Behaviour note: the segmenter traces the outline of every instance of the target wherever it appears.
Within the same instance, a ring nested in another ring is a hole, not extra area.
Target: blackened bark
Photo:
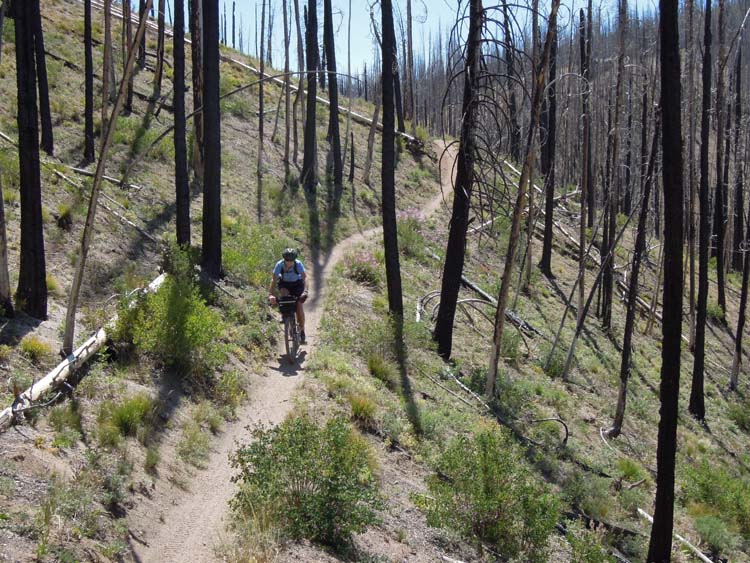
[[[457,169],[454,190],[453,208],[450,223],[450,228],[442,279],[440,303],[433,338],[438,343],[438,354],[446,360],[451,357],[453,329],[456,307],[465,257],[466,237],[469,221],[470,202],[474,183],[474,167],[476,148],[476,124],[479,107],[479,98],[481,41],[483,10],[481,0],[472,0],[470,4],[470,16],[464,77],[464,86],[462,108],[463,116],[458,154],[456,164]]]
[[[718,304],[725,315],[726,309],[726,302],[724,282],[724,257],[726,214],[726,187],[724,181],[724,135],[729,133],[725,130],[724,113],[724,77],[723,66],[725,58],[724,32],[725,28],[725,0],[719,0],[718,28],[719,40],[719,49],[717,57],[717,75],[716,104],[715,108],[717,119],[716,125],[717,129],[716,140],[716,181],[714,201],[714,213],[713,232],[716,242],[713,253],[716,257],[717,284],[718,294]]]
[[[204,81],[203,56],[203,29],[202,0],[192,0],[190,4],[189,27],[191,38],[191,51],[193,94],[193,108],[203,107],[203,85]],[[193,121],[194,141],[192,149],[192,166],[196,185],[203,186],[205,172],[204,161],[204,112],[199,112],[194,115]]]
[[[259,89],[258,98],[259,102],[258,121],[258,149],[256,175],[256,210],[258,224],[262,221],[263,206],[262,205],[263,179],[263,165],[264,131],[265,116],[264,105],[264,95],[265,89],[263,79],[259,83]],[[264,52],[265,44],[265,37],[262,33],[260,40],[260,54],[259,58],[260,66],[260,75],[262,79],[265,72],[265,62]],[[266,7],[266,0],[262,0],[261,15],[261,30],[265,29]]]
[[[664,227],[664,274],[662,340],[662,358],[660,392],[661,407],[658,435],[655,510],[647,561],[660,563],[670,561],[673,527],[675,467],[681,352],[683,273],[683,175],[681,121],[681,84],[677,0],[660,0],[660,18],[661,106],[663,127],[662,144],[663,165],[662,174],[665,216]]]
[[[157,17],[157,58],[154,81],[154,89],[153,98],[156,99],[160,96],[164,62],[165,28],[165,0],[158,0]]]
[[[298,161],[298,128],[297,109],[304,101],[303,94],[304,76],[301,70],[305,68],[304,53],[304,46],[302,38],[299,11],[298,0],[294,0],[294,7],[297,41],[298,68],[300,72],[298,80],[298,85],[293,106],[293,160],[296,165]],[[303,127],[303,136],[304,134],[304,125]],[[301,112],[304,113],[304,108]]]
[[[741,100],[742,96],[741,45],[739,45],[735,70],[735,125],[734,146],[735,178],[734,217],[732,257],[732,268],[738,271],[742,268],[744,273],[742,247],[744,227],[744,196],[743,192],[744,182],[744,163],[740,159],[740,132],[742,117],[742,109]]]
[[[8,255],[7,228],[4,210],[4,204],[2,190],[2,179],[0,174],[0,314],[6,317],[14,317],[14,310],[11,293],[10,280],[8,266]],[[0,7],[0,60],[2,53],[2,42],[5,14],[8,5],[4,2]]]
[[[19,140],[19,164],[21,219],[20,223],[21,239],[19,274],[16,301],[18,308],[35,318],[47,319],[47,295],[41,195],[41,175],[40,170],[36,81],[35,50],[27,48],[33,42],[35,13],[39,11],[39,0],[13,1],[12,8],[14,17],[17,84],[17,120]]]
[[[184,25],[176,25],[173,29],[174,88],[173,93],[174,120],[175,172],[176,207],[176,231],[177,243],[181,246],[190,245],[190,201],[187,158],[185,108],[185,70]],[[174,0],[174,17],[176,22],[184,22],[184,0]]]
[[[382,30],[382,51],[383,71],[382,75],[383,107],[382,164],[381,168],[383,231],[387,289],[390,313],[399,321],[403,318],[403,308],[396,218],[395,195],[395,151],[394,106],[393,95],[394,91],[395,41],[392,6],[391,0],[381,0]]]
[[[43,31],[39,0],[30,0],[33,11],[33,18],[32,23],[36,70],[38,83],[39,101],[39,113],[41,124],[41,147],[48,155],[52,155],[54,150],[52,120],[51,115],[49,97],[49,90],[46,66],[46,59],[43,35]]]
[[[85,78],[85,96],[84,119],[85,124],[84,129],[84,150],[83,159],[86,164],[93,162],[95,157],[94,145],[95,141],[94,137],[93,114],[93,69],[91,15],[91,0],[84,0],[84,42],[85,66],[84,70]]]
[[[205,165],[202,248],[202,265],[205,272],[211,277],[218,278],[222,276],[221,187],[221,150],[220,127],[219,82],[219,42],[218,38],[219,24],[218,0],[202,0],[203,10],[203,60],[204,78],[203,87],[204,107],[203,111],[204,117]]]
[[[739,370],[742,364],[742,344],[746,319],[746,312],[748,293],[748,285],[750,278],[750,257],[746,251],[740,255],[744,256],[741,296],[735,342],[735,349],[729,386],[730,390],[735,391],[738,385],[738,378]],[[750,222],[748,222],[748,230],[745,234],[746,239],[750,241]]]
[[[702,96],[700,163],[699,204],[698,263],[698,294],[697,301],[693,368],[691,394],[688,411],[701,421],[705,415],[703,384],[704,378],[706,313],[708,294],[708,265],[710,237],[709,216],[710,212],[709,191],[709,147],[712,73],[711,52],[712,35],[711,30],[711,9],[710,0],[706,0],[702,78],[703,87]]]
[[[503,2],[503,22],[505,38],[505,52],[508,81],[507,86],[510,92],[509,101],[510,139],[510,154],[515,163],[519,163],[521,158],[521,131],[518,119],[518,112],[516,99],[516,95],[514,61],[514,43],[510,28],[510,22],[507,3]]]
[[[396,50],[396,45],[394,41],[394,62],[393,75],[394,91],[395,105],[397,120],[398,131],[402,133],[405,132],[404,112],[403,110],[402,91],[400,77],[400,73]]]
[[[131,11],[130,1],[123,2],[123,46],[122,50],[123,54],[123,76],[126,75],[125,69],[130,51],[133,49]],[[133,79],[133,72],[128,76],[125,105],[125,111],[128,113],[132,112],[133,88],[134,84]]]
[[[316,0],[308,0],[308,5],[306,21],[306,39],[307,85],[307,112],[304,133],[304,154],[300,182],[309,198],[313,198],[316,191],[317,175],[316,114],[316,79],[317,63],[319,59],[318,51],[317,18]]]
[[[337,216],[340,212],[340,201],[343,189],[343,167],[339,126],[338,95],[338,79],[336,75],[336,65],[332,10],[331,0],[324,0],[324,30],[327,67],[329,73],[329,126],[328,130],[331,140],[334,188],[333,197],[334,210]]]
[[[551,267],[555,178],[556,114],[557,110],[556,91],[556,65],[558,41],[558,35],[555,31],[550,53],[550,84],[547,90],[547,97],[544,110],[544,120],[546,124],[546,133],[541,152],[541,171],[545,178],[545,220],[542,256],[539,266],[543,274],[549,278],[553,278]]]
[[[146,62],[146,38],[145,34],[144,34],[139,44],[138,49],[138,53],[137,64],[139,68],[144,69]],[[139,24],[144,18],[148,18],[148,14],[146,8],[146,0],[139,0]]]
[[[617,406],[612,428],[607,433],[609,437],[614,438],[620,435],[623,422],[626,405],[628,382],[631,368],[632,338],[635,321],[640,267],[642,255],[645,248],[647,223],[649,208],[649,198],[652,185],[660,132],[659,121],[657,116],[644,189],[641,195],[641,203],[631,272],[629,281],[627,306],[620,371],[620,383]]]
[[[632,94],[629,98],[627,125],[626,160],[625,167],[624,193],[622,203],[622,212],[626,215],[630,215],[632,203],[631,188],[631,176],[632,154],[632,124],[633,120],[632,105]],[[632,91],[632,79],[629,83],[628,91]]]

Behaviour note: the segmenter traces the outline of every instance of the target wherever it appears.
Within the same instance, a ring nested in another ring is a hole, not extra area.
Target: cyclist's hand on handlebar
[[[300,299],[300,301],[303,303],[307,300],[308,296],[308,291],[306,290],[301,294]]]
[[[273,295],[269,295],[268,298],[269,302],[271,305],[275,305],[276,303],[276,297]]]

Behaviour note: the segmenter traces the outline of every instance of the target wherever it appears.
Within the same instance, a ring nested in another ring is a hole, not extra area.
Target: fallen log
[[[46,393],[64,384],[75,371],[79,367],[87,361],[102,348],[107,339],[106,329],[114,324],[117,319],[116,314],[105,326],[100,328],[90,337],[52,370],[40,380],[18,395],[10,406],[0,412],[0,431],[7,429],[16,419],[17,415],[29,408]],[[156,278],[142,291],[155,293],[166,278],[166,274],[162,274]]]

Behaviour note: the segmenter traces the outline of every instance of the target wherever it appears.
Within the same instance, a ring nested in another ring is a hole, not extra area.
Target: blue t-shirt
[[[277,261],[273,271],[274,276],[280,276],[281,281],[288,282],[294,282],[302,280],[302,275],[305,271],[303,263],[296,259],[294,263],[288,270],[285,268],[284,259]]]

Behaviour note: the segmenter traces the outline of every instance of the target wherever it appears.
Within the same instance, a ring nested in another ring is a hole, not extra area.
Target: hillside
[[[442,140],[426,142],[427,152],[410,152],[400,144],[396,179],[401,269],[406,317],[402,327],[389,321],[380,220],[380,138],[376,136],[370,187],[361,178],[368,128],[352,122],[356,152],[355,181],[346,184],[341,218],[328,216],[326,185],[322,183],[312,215],[299,186],[283,184],[283,135],[267,143],[262,222],[256,221],[257,87],[222,101],[222,189],[225,280],[208,288],[197,283],[190,258],[174,250],[173,145],[169,135],[148,153],[144,150],[172,120],[169,107],[148,102],[153,72],[149,65],[137,74],[134,112],[120,118],[107,173],[118,181],[128,169],[127,184],[108,182],[84,282],[78,342],[118,311],[122,319],[109,346],[78,373],[74,388],[46,398],[0,437],[0,559],[11,561],[451,561],[645,561],[650,525],[638,512],[652,513],[655,479],[661,348],[658,318],[650,329],[646,311],[638,315],[624,432],[614,441],[604,438],[616,405],[626,297],[618,290],[609,332],[591,314],[577,346],[572,370],[563,380],[562,367],[573,332],[573,313],[563,325],[558,352],[550,353],[577,271],[577,250],[566,233],[576,233],[580,208],[576,194],[557,200],[552,280],[533,267],[528,291],[512,290],[510,306],[527,329],[506,328],[497,397],[488,404],[482,396],[491,344],[494,306],[467,285],[461,289],[451,363],[438,358],[431,337],[449,225],[454,151]],[[82,4],[72,0],[50,0],[42,5],[55,129],[55,157],[42,156],[50,318],[40,323],[22,315],[2,322],[3,405],[53,367],[91,184],[75,170],[82,153]],[[715,316],[708,323],[705,425],[687,415],[692,355],[685,342],[681,383],[675,530],[715,561],[750,561],[750,407],[744,391],[727,392],[741,280],[729,275],[727,324]],[[265,304],[270,268],[283,247],[299,246],[313,284],[307,308],[309,340],[299,366],[285,362],[276,314]],[[511,197],[485,203],[497,219],[485,224],[475,215],[468,244],[464,277],[494,298],[507,244]],[[334,481],[324,461],[332,463],[335,477],[353,471],[352,482],[338,483],[349,520],[325,503],[284,527],[280,517],[294,493],[316,491],[315,471]],[[10,238],[10,271],[15,288],[18,250],[18,157],[11,143],[1,139],[0,170]],[[13,21],[5,21],[0,72],[0,133],[16,139]],[[659,296],[659,239],[651,235],[639,293],[648,305]],[[129,314],[124,297],[156,276],[161,268],[170,272],[170,285]],[[288,445],[268,466],[248,464],[255,443],[272,448],[272,426]],[[224,59],[221,70],[223,93],[257,79],[245,69]],[[265,133],[284,122],[278,86],[265,89]],[[618,275],[627,280],[636,230],[628,226],[615,258]],[[347,429],[328,442],[296,420],[319,426],[345,420]],[[253,471],[269,482],[293,481],[280,495],[261,499]],[[194,338],[164,327],[183,312],[199,325]],[[318,105],[319,169],[326,161],[327,109]],[[201,193],[194,189],[191,212],[193,245],[201,241]],[[328,524],[328,517],[337,523],[330,536],[289,532]],[[675,541],[673,561],[698,561],[692,551]],[[254,66],[257,62],[222,47],[224,55]],[[531,244],[534,264],[541,253],[541,231]],[[101,42],[101,13],[95,11],[94,39]],[[586,279],[596,276],[598,253],[593,252]],[[357,99],[356,111],[371,116],[373,107]],[[518,175],[508,166],[509,196]],[[306,440],[295,450],[291,428]],[[320,230],[314,233],[310,215],[320,218]],[[96,48],[94,66],[101,69],[101,49]],[[503,502],[490,504],[488,491],[496,493]],[[346,446],[334,456],[330,444]]]

